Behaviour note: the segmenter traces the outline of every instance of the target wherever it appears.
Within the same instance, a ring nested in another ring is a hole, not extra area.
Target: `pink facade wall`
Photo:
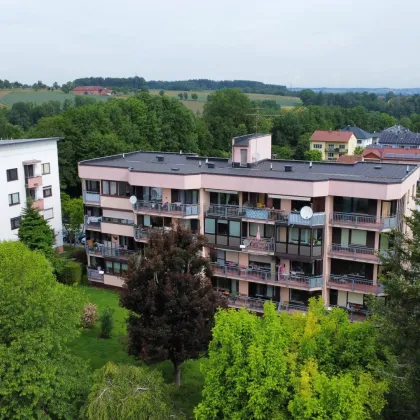
[[[247,156],[247,163],[251,163],[257,160],[271,159],[271,135],[267,135],[265,136],[249,140],[248,146],[232,146],[232,161],[236,163],[241,163],[241,154],[240,150],[245,149],[248,151]],[[257,154],[260,156],[257,158]]]
[[[110,196],[102,196],[101,194],[100,201],[101,207],[122,210],[127,210],[131,212],[133,211],[133,209],[132,205],[129,201],[129,198],[116,197]]]
[[[111,223],[102,222],[101,225],[101,229],[102,233],[105,233],[113,235],[119,235],[123,236],[132,237],[134,236],[134,230],[133,226]]]

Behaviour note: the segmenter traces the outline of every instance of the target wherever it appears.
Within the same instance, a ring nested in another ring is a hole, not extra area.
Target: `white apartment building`
[[[2,214],[2,222],[0,226],[0,240],[16,240],[20,223],[20,216],[28,197],[32,198],[34,207],[38,208],[40,212],[49,223],[56,233],[56,246],[61,248],[63,244],[62,233],[62,221],[57,146],[58,138],[41,138],[33,139],[0,140],[0,190],[1,194],[0,205],[0,214]]]

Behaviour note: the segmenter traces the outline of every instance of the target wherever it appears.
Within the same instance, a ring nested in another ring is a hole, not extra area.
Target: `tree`
[[[364,147],[360,146],[356,146],[354,150],[354,155],[362,155],[364,150]]]
[[[222,303],[218,294],[213,289],[208,276],[212,276],[208,259],[200,255],[206,241],[203,236],[194,234],[178,225],[168,232],[156,232],[151,235],[144,257],[139,261],[132,260],[129,265],[126,277],[126,284],[121,295],[121,305],[129,310],[130,314],[127,321],[130,353],[149,363],[169,360],[173,363],[175,380],[178,387],[181,383],[181,366],[184,360],[198,357],[201,351],[205,349],[211,337],[211,329],[213,325],[213,316],[218,306]]]
[[[136,419],[141,420],[161,420],[173,418],[177,418],[171,411],[171,400],[166,386],[160,373],[146,368],[129,365],[119,365],[109,362],[94,373],[92,386],[86,403],[82,410],[83,419],[92,420],[111,420],[115,419],[128,420]]]
[[[79,333],[80,316],[83,305],[83,299],[78,290],[60,284],[55,280],[49,263],[42,254],[30,250],[21,242],[0,242],[0,406],[0,418],[9,419],[30,419],[53,418],[74,419],[85,396],[88,384],[88,373],[84,361],[69,354],[67,344],[76,338]]]
[[[209,360],[201,366],[205,377],[202,402],[195,409],[196,419],[258,419],[262,420],[281,419],[349,419],[353,420],[377,418],[385,405],[386,382],[380,379],[378,372],[383,368],[381,349],[376,340],[377,334],[374,326],[369,323],[351,323],[345,311],[337,308],[327,313],[322,300],[311,299],[309,312],[304,316],[300,314],[291,315],[286,313],[278,314],[274,304],[268,301],[265,305],[263,317],[259,317],[244,310],[220,310],[216,315],[216,321],[209,349]]]
[[[293,155],[293,151],[290,146],[281,146],[273,145],[272,148],[272,153],[277,155],[276,158],[279,159],[292,159]]]
[[[59,87],[59,84],[56,82],[53,83],[53,87],[55,90],[59,89],[60,85]]]
[[[304,153],[304,159],[310,161],[322,161],[323,159],[322,152],[318,150],[309,150],[305,152]]]
[[[183,94],[184,99],[187,100],[188,98],[188,94],[189,93],[185,92]]]
[[[181,101],[183,98],[183,94],[182,93],[178,93],[178,95],[177,95]]]
[[[411,232],[404,233],[398,230],[394,230],[388,234],[388,240],[392,245],[393,252],[381,255],[382,269],[379,279],[384,288],[384,292],[388,297],[386,301],[375,299],[372,303],[374,310],[374,320],[380,335],[381,341],[385,348],[389,348],[396,357],[396,362],[391,378],[391,390],[386,414],[389,419],[397,418],[406,419],[418,418],[420,411],[420,402],[418,397],[420,393],[420,340],[418,332],[420,328],[420,320],[417,314],[420,312],[420,214],[419,210],[413,210],[411,216],[404,219]]]
[[[159,93],[160,96],[164,96],[165,95],[165,91],[164,90],[160,90]]]
[[[308,150],[309,152],[310,143],[309,139],[305,138],[301,138],[298,142],[295,150],[295,154],[294,158],[298,160],[305,160],[305,154]]]
[[[64,192],[61,193],[62,214],[64,227],[65,227],[69,235],[69,239],[73,239],[76,243],[76,237],[80,230],[84,222],[84,206],[82,197],[75,198],[71,198]]]
[[[191,96],[192,99],[196,101],[198,99],[198,95],[196,93],[192,93]]]
[[[33,207],[33,200],[28,199],[22,213],[20,225],[18,233],[18,238],[31,250],[36,250],[41,252],[50,259],[53,253],[52,249],[55,242],[55,234],[53,229],[49,225],[47,221],[41,215],[37,209]]]

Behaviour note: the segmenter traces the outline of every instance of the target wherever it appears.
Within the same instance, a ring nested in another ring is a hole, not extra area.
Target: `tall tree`
[[[373,301],[375,312],[374,319],[384,346],[392,351],[396,358],[395,369],[391,378],[391,390],[386,414],[388,418],[412,419],[420,417],[420,337],[418,333],[420,328],[420,211],[414,210],[411,216],[406,218],[406,222],[411,232],[407,233],[395,230],[388,234],[390,243],[392,243],[393,252],[381,255],[382,268],[380,279],[387,297],[386,302],[382,300]]]
[[[222,303],[219,296],[213,289],[210,281],[211,269],[208,259],[200,255],[206,240],[202,235],[194,236],[191,231],[178,225],[168,232],[157,232],[151,235],[144,257],[139,261],[132,260],[129,265],[126,277],[126,283],[121,295],[121,305],[129,310],[130,314],[127,321],[129,341],[129,352],[139,358],[149,363],[170,360],[174,368],[175,381],[178,387],[181,383],[181,365],[186,359],[195,358],[205,349],[211,337],[211,329],[213,325],[213,316],[218,306]]]
[[[309,150],[304,153],[304,159],[310,161],[322,161],[322,152],[318,150]]]
[[[63,223],[72,240],[75,242],[77,233],[79,232],[84,222],[84,209],[83,200],[81,197],[75,198],[70,198],[65,192],[61,192],[61,196]]]
[[[0,419],[76,419],[78,411],[87,390],[87,370],[83,361],[70,355],[65,345],[79,335],[80,316],[83,306],[83,300],[76,289],[59,284],[54,277],[49,263],[42,254],[29,250],[22,242],[0,242]]]
[[[375,327],[369,323],[351,323],[343,309],[334,309],[327,314],[323,302],[311,299],[309,312],[304,317],[300,314],[290,315],[286,313],[278,314],[274,304],[270,302],[265,303],[263,318],[243,310],[218,311],[209,350],[209,361],[202,365],[205,381],[202,401],[195,410],[196,419],[258,419],[262,420],[281,419],[335,419],[366,420],[378,417],[385,404],[386,383],[380,379],[378,372],[383,368],[381,349],[376,340]]]
[[[86,403],[82,410],[82,417],[87,420],[112,420],[116,419],[123,420],[161,420],[179,418],[171,411],[171,403],[167,387],[160,373],[143,367],[116,364],[109,362],[94,373],[92,386]]]

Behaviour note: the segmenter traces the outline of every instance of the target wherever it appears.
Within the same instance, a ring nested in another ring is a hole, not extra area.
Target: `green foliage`
[[[277,155],[277,159],[292,159],[293,157],[293,151],[290,146],[283,146],[273,145],[272,148],[272,153]]]
[[[198,99],[198,95],[196,93],[192,93],[191,96],[191,97],[193,100],[197,100]]]
[[[323,159],[322,152],[318,150],[309,150],[305,152],[304,153],[304,159],[310,161],[322,161]]]
[[[18,237],[30,250],[37,250],[41,252],[47,257],[51,257],[53,252],[52,248],[55,242],[55,237],[54,230],[49,225],[47,221],[40,215],[39,211],[32,206],[32,200],[28,199],[22,213],[21,221],[18,233]]]
[[[101,326],[101,332],[100,337],[103,338],[107,339],[111,338],[114,322],[113,318],[114,310],[110,307],[106,307],[103,311],[100,318]]]
[[[298,140],[297,147],[296,146],[294,158],[298,160],[305,160],[306,153],[309,152],[310,144],[310,140],[306,138],[302,138]]]
[[[82,296],[74,289],[57,283],[52,273],[51,266],[41,253],[30,251],[22,242],[2,242],[0,246],[0,418],[9,419],[55,418],[74,419],[81,403],[84,399],[88,378],[85,365],[82,360],[70,355],[65,344],[79,336],[80,315],[83,305]]]
[[[388,240],[392,244],[393,252],[381,256],[382,270],[379,279],[388,297],[386,301],[380,300],[371,301],[374,308],[374,320],[380,335],[383,346],[390,349],[397,359],[391,377],[391,389],[386,412],[386,417],[390,419],[397,418],[406,419],[417,418],[420,411],[420,402],[418,397],[420,393],[420,346],[419,338],[420,320],[417,315],[420,311],[420,214],[419,210],[413,210],[411,217],[406,218],[406,223],[409,229],[408,234],[395,230],[388,234]]]
[[[244,310],[220,310],[217,314],[212,340],[209,347],[209,360],[201,366],[205,377],[203,400],[194,411],[197,419],[293,419],[371,419],[380,414],[385,405],[384,395],[387,390],[387,383],[379,378],[379,373],[383,367],[381,349],[376,340],[377,333],[375,327],[369,323],[351,323],[343,309],[334,309],[326,313],[322,300],[311,299],[309,312],[305,316],[301,314],[290,315],[286,313],[278,314],[274,304],[267,302],[264,308],[264,317],[259,317]]]
[[[164,96],[165,92],[164,90],[160,90],[159,93],[160,96]]]
[[[140,367],[125,365],[117,365],[110,362],[94,373],[92,387],[85,405],[82,410],[82,418],[89,420],[162,420],[179,417],[174,415],[171,409],[171,403],[167,387],[164,383],[161,373]]]
[[[364,147],[360,146],[356,146],[354,151],[354,155],[362,155],[364,150]]]
[[[81,226],[84,222],[84,206],[82,197],[75,198],[71,198],[64,192],[62,192],[61,195],[62,215],[63,219],[63,223],[69,235],[69,240],[76,240],[76,235],[79,233]]]
[[[60,274],[58,278],[59,281],[64,284],[71,285],[80,284],[82,275],[82,268],[81,264],[75,261],[69,261],[65,264],[64,268]]]

